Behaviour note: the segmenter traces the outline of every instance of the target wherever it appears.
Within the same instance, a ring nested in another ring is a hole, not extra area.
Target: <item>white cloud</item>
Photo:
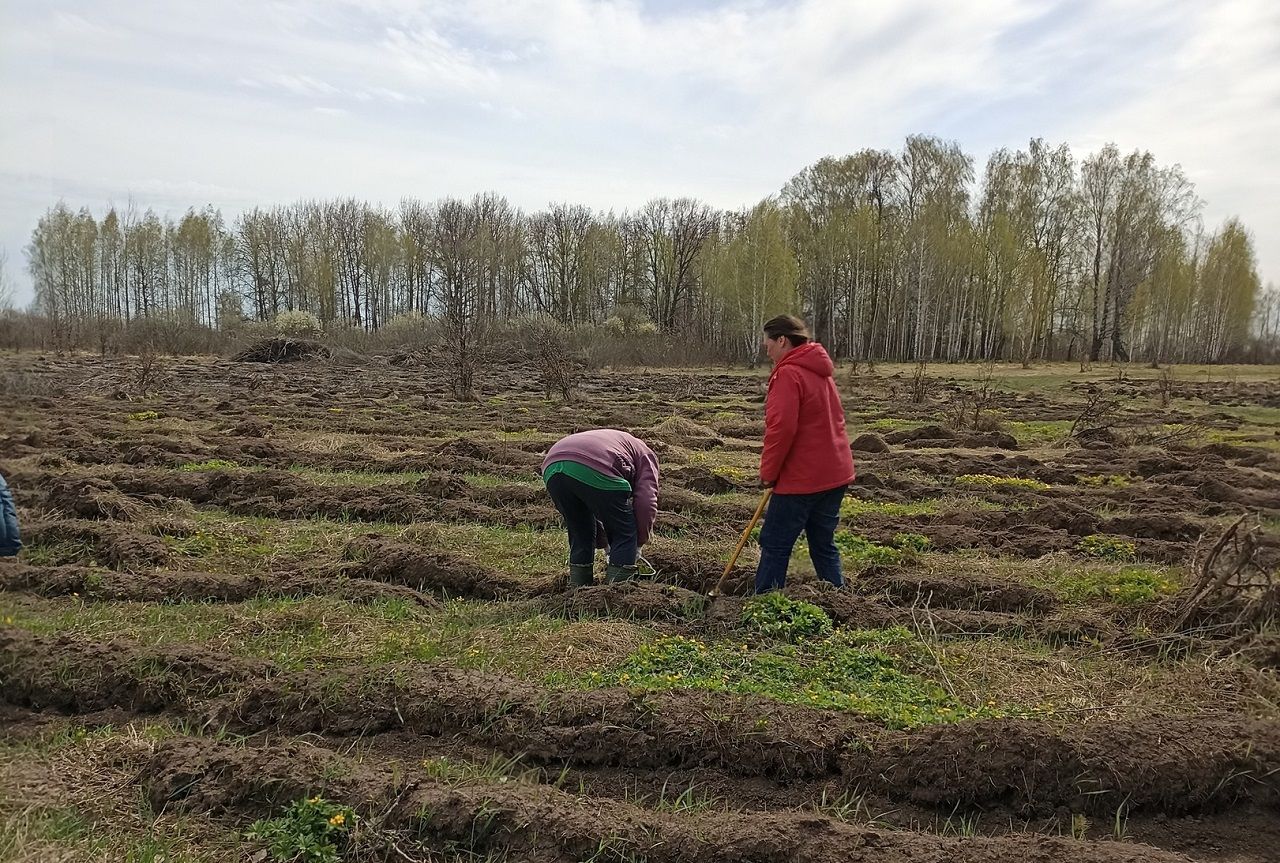
[[[1148,149],[1164,164],[1180,163],[1204,200],[1206,228],[1213,231],[1228,217],[1238,215],[1254,234],[1263,277],[1280,284],[1280,209],[1274,205],[1280,197],[1280,174],[1275,169],[1277,147],[1280,140],[1280,8],[1267,0],[1225,0],[1214,4],[1184,3],[1178,7],[1188,38],[1153,62],[1130,69],[1132,94],[1093,116],[1073,117],[1063,125],[1063,134],[1089,150],[1111,140],[1123,149]]]
[[[82,0],[8,0],[0,17],[0,175],[11,180],[0,200],[0,244],[9,249],[11,268],[39,214],[61,195],[73,206],[128,198],[178,212],[210,201],[232,214],[247,206],[343,193],[393,203],[406,193],[428,198],[494,188],[526,208],[569,199],[604,208],[634,207],[655,194],[690,194],[724,207],[752,204],[816,158],[869,146],[897,148],[906,134],[924,132],[958,138],[980,160],[994,146],[1021,146],[1032,134],[1071,142],[1080,156],[1105,140],[1152,150],[1162,162],[1181,161],[1214,214],[1237,213],[1256,231],[1265,277],[1280,281],[1280,228],[1270,150],[1280,138],[1280,14],[1264,0],[1203,4],[1149,0],[1024,0],[859,2],[738,0],[657,11],[636,0],[442,0],[231,0],[219,4],[150,0],[104,5]]]

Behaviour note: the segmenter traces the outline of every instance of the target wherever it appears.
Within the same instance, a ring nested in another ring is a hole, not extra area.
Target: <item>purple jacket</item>
[[[639,543],[643,545],[649,538],[656,519],[659,482],[659,467],[656,455],[643,441],[626,432],[613,429],[596,429],[568,435],[552,446],[543,460],[542,471],[555,461],[571,461],[588,467],[608,476],[624,478],[630,482],[634,497],[634,507]]]

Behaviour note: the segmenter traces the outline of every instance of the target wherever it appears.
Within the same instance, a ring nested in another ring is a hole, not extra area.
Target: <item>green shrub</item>
[[[902,563],[906,557],[902,550],[873,542],[859,535],[844,531],[836,531],[835,542],[845,561],[861,564],[896,565]]]
[[[896,533],[892,540],[893,547],[905,552],[922,553],[926,551],[931,547],[932,543],[929,537],[916,533]]]
[[[742,622],[748,627],[766,636],[794,643],[809,638],[829,635],[832,630],[832,621],[822,609],[810,603],[794,600],[778,592],[771,592],[748,600],[743,609]]]
[[[351,809],[316,796],[292,802],[279,817],[258,820],[249,829],[248,838],[262,842],[273,860],[280,861],[301,861],[305,863],[335,863],[339,861],[357,817]]]
[[[1136,547],[1134,543],[1114,536],[1095,534],[1083,538],[1076,544],[1076,550],[1085,555],[1096,558],[1120,562],[1133,561],[1137,559]]]
[[[316,338],[322,331],[322,326],[317,316],[307,311],[295,310],[281,312],[274,318],[274,327],[280,336],[295,338]]]

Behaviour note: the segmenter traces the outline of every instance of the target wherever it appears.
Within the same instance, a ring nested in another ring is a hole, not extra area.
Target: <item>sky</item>
[[[427,200],[494,190],[528,211],[563,201],[622,211],[659,196],[692,196],[724,208],[749,207],[817,159],[870,147],[897,150],[911,133],[958,141],[981,169],[993,149],[1024,148],[1033,136],[1069,145],[1079,159],[1108,143],[1151,151],[1161,165],[1180,164],[1203,200],[1207,231],[1236,215],[1253,234],[1263,281],[1280,283],[1280,7],[1274,0],[893,0],[742,0],[738,2],[611,0],[310,0],[114,0],[0,0],[0,245],[20,304],[31,298],[23,250],[40,215],[58,201],[102,215],[110,204],[180,217],[188,208],[214,204],[230,220],[245,208],[348,195],[391,206],[407,195]]]

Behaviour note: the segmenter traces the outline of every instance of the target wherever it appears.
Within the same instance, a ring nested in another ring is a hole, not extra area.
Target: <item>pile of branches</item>
[[[1197,577],[1175,597],[1175,631],[1183,632],[1210,627],[1235,632],[1258,628],[1274,618],[1280,610],[1280,587],[1276,583],[1276,574],[1268,570],[1259,560],[1259,541],[1260,525],[1256,516],[1246,513],[1227,526],[1194,571]]]
[[[125,362],[116,370],[93,375],[78,384],[76,390],[97,393],[105,392],[113,399],[120,401],[130,401],[144,399],[171,391],[176,384],[165,361],[155,352],[146,352]]]
[[[231,357],[232,362],[275,363],[288,363],[313,358],[328,358],[332,355],[330,349],[315,340],[279,336],[273,338],[262,340],[248,346]]]

